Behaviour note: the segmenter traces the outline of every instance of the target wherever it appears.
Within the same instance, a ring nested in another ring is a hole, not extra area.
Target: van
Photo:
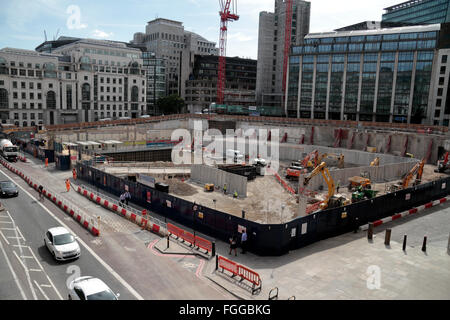
[[[99,121],[103,122],[108,121],[112,121],[112,118],[104,118],[99,120]]]
[[[150,115],[143,115],[141,116],[139,117],[141,118],[150,118]]]
[[[132,118],[129,117],[119,117],[119,120],[128,120]]]
[[[233,159],[234,162],[239,162],[244,160],[244,155],[241,154],[239,150],[235,150],[229,149],[227,150],[226,151],[226,159]]]

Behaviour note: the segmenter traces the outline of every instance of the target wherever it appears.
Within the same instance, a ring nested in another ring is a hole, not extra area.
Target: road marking
[[[63,299],[59,292],[56,288],[56,287],[53,283],[49,276],[44,271],[44,273],[55,291],[60,299],[60,300],[64,300]],[[30,247],[28,247],[31,253],[42,270],[44,270],[43,266],[41,264]]]
[[[1,231],[0,230],[0,235],[1,235],[8,245],[10,245],[9,241],[7,239]]]
[[[46,299],[46,300],[50,300],[48,297],[37,282],[36,281],[35,279],[34,282],[37,287],[41,293]]]
[[[40,269],[29,269],[29,271],[36,272],[42,272],[42,270]]]
[[[116,272],[103,260],[83,241],[79,237],[78,242],[84,246],[97,261],[105,267],[105,269],[109,271],[113,277],[115,277],[123,286],[129,290],[131,294],[139,300],[144,300],[144,298],[133,288]],[[38,205],[39,205],[52,217],[61,225],[67,229],[67,230],[73,234],[77,234],[72,231],[69,227],[58,218],[47,208],[32,195],[26,190],[18,184],[16,185],[27,194],[31,198],[36,201]],[[2,170],[0,170],[9,180],[14,181],[13,179]],[[61,299],[62,301],[62,296]]]
[[[13,245],[13,247],[20,247],[18,248],[24,247],[28,247],[23,245],[17,244],[19,245]]]
[[[20,258],[34,259],[33,258],[32,256],[25,256],[21,255]]]
[[[46,287],[51,288],[52,286],[48,284],[42,284],[39,286],[43,287]]]
[[[8,258],[5,251],[3,246],[1,242],[0,243],[0,248],[2,251],[4,256],[12,275],[13,275],[14,281],[15,281],[22,296],[23,300],[28,300],[26,296],[22,287],[21,286],[17,276],[13,269],[9,259]]]
[[[34,300],[37,300],[37,296],[32,283],[31,280],[31,278],[29,274],[29,270],[28,270],[23,262],[19,257],[15,251],[13,251],[14,254],[20,263],[23,267],[26,274],[28,283],[32,293]]]
[[[0,223],[5,223],[12,224],[12,222],[4,221],[0,221]]]
[[[12,228],[0,228],[2,230],[13,231],[16,229]]]
[[[27,271],[29,270],[27,268],[21,259],[20,258],[14,250],[13,252],[17,259],[20,263],[26,272]]]

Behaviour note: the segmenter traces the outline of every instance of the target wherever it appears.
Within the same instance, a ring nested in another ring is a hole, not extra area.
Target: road
[[[20,188],[18,197],[0,200],[7,210],[0,212],[0,244],[0,272],[0,300],[9,299],[66,299],[68,292],[67,285],[68,279],[72,279],[77,275],[82,276],[89,275],[101,278],[116,292],[120,293],[120,299],[234,299],[231,295],[217,287],[200,275],[204,264],[199,258],[185,257],[171,257],[160,255],[151,247],[160,238],[125,220],[123,225],[103,229],[100,237],[94,237],[60,209],[48,200],[41,202],[36,200],[37,194],[21,178],[2,167],[0,173],[0,180],[12,179]],[[81,246],[82,253],[80,259],[70,262],[55,262],[44,245],[43,236],[47,228],[63,225],[76,235]],[[32,164],[16,164],[21,170],[35,173],[39,168]],[[92,211],[104,210],[99,206],[94,205],[88,209]],[[80,196],[73,192],[72,197]]]

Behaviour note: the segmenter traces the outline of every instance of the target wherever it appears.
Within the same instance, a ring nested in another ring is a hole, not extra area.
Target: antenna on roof
[[[60,31],[60,28],[58,28],[56,35],[55,35],[53,40],[56,41],[57,38]]]
[[[45,42],[47,42],[47,37],[46,32],[44,29]]]

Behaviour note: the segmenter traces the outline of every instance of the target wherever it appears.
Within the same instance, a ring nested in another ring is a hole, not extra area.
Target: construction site
[[[37,154],[46,154],[45,149],[55,149],[55,156],[69,156],[73,167],[78,160],[89,161],[96,168],[112,175],[143,184],[196,204],[262,224],[279,224],[329,208],[343,206],[446,177],[448,173],[437,171],[437,160],[445,156],[446,132],[444,128],[431,132],[425,128],[403,129],[398,127],[389,132],[386,128],[378,128],[375,122],[365,129],[348,121],[343,129],[333,122],[328,125],[297,124],[289,119],[283,125],[278,118],[255,118],[253,123],[249,117],[215,116],[213,120],[205,116],[195,115],[185,115],[172,119],[137,120],[143,123],[130,123],[104,124],[89,128],[82,128],[75,125],[55,126],[35,135],[34,139],[19,138],[17,142]],[[221,165],[192,164],[197,151],[201,153],[209,147],[206,142],[201,143],[198,150],[194,150],[195,141],[183,141],[172,135],[175,129],[185,128],[193,137],[199,134],[196,129],[200,123],[203,130],[216,129],[222,132],[232,129],[235,136],[227,136],[228,143],[223,139],[223,155],[217,155],[216,162],[229,162]],[[263,139],[268,150],[278,149],[277,160],[267,153],[267,159],[251,156],[249,144]],[[177,145],[182,151],[190,154],[191,163],[175,165],[172,161],[172,150]],[[237,141],[244,138],[249,128],[267,129],[269,136],[253,136],[244,140],[245,150],[238,151]],[[228,154],[230,144],[237,153],[230,158]],[[38,147],[36,141],[46,142]],[[278,129],[278,137],[272,134]]]

